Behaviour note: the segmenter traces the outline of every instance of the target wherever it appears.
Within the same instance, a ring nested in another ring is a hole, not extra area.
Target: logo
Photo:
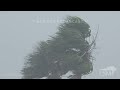
[[[117,70],[118,69],[114,66],[110,66],[103,69],[100,69],[99,71],[99,75],[103,77],[109,77],[114,75]]]

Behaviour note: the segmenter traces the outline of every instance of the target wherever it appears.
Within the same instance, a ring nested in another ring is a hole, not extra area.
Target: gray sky
[[[81,18],[87,22],[91,27],[93,34],[96,32],[98,24],[100,25],[99,34],[97,40],[97,48],[95,51],[94,58],[95,56],[96,60],[94,63],[94,70],[91,74],[86,76],[86,78],[95,78],[93,77],[99,78],[96,73],[99,69],[107,67],[112,65],[116,67],[117,67],[119,73],[120,63],[120,56],[119,58],[120,50],[120,44],[119,40],[120,36],[120,12],[118,11],[30,11],[32,12],[24,11],[0,11],[0,78],[19,78],[21,77],[20,72],[23,66],[24,61],[25,61],[24,57],[29,53],[32,52],[32,51],[38,41],[43,40],[47,40],[49,37],[49,35],[53,35],[57,30],[59,23],[37,23],[36,20],[38,17],[43,20],[44,19],[51,20],[62,19],[66,17],[68,15],[77,16]],[[120,76],[119,75],[114,78],[120,78]]]

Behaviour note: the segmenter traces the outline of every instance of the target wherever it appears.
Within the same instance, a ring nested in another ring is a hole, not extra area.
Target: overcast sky
[[[39,19],[46,20],[58,20],[63,19],[68,15],[77,16],[81,18],[87,22],[91,27],[93,34],[96,33],[97,27],[99,23],[99,32],[97,40],[97,48],[95,51],[94,57],[97,59],[94,62],[94,68],[93,72],[89,75],[86,76],[86,78],[99,78],[96,73],[99,69],[105,68],[109,66],[114,66],[117,68],[117,72],[119,72],[120,64],[120,40],[119,42],[120,34],[120,12],[118,11],[28,11],[0,11],[0,78],[21,78],[20,70],[22,69],[25,59],[24,59],[27,54],[31,53],[37,42],[38,42],[42,40],[47,40],[49,37],[49,35],[53,35],[57,30],[59,23],[37,23],[38,18]],[[113,78],[120,78],[119,74]]]

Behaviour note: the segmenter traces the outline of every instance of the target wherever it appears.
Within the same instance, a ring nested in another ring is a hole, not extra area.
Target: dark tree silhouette
[[[61,76],[65,74],[69,71],[71,71],[75,74],[70,78],[73,79],[81,79],[82,75],[88,74],[93,70],[92,59],[92,54],[91,56],[92,51],[95,46],[95,40],[96,42],[97,33],[96,35],[92,42],[88,42],[87,37],[88,39],[91,35],[91,32],[90,27],[85,21],[78,17],[74,16],[67,16],[67,17],[64,22],[65,23],[60,24],[60,25],[58,28],[59,31],[58,32],[57,31],[55,36],[51,36],[51,37],[49,40],[45,41],[41,41],[36,49],[36,51],[28,55],[27,59],[26,60],[24,68],[22,70],[23,78],[27,79],[40,78],[45,77],[45,76],[49,79],[61,79]]]

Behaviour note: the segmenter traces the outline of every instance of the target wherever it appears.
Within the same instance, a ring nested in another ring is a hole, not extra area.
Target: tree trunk
[[[48,79],[61,79],[59,74],[55,73],[50,75],[49,74]]]
[[[71,80],[72,79],[81,79],[81,75],[76,75],[72,76]]]

